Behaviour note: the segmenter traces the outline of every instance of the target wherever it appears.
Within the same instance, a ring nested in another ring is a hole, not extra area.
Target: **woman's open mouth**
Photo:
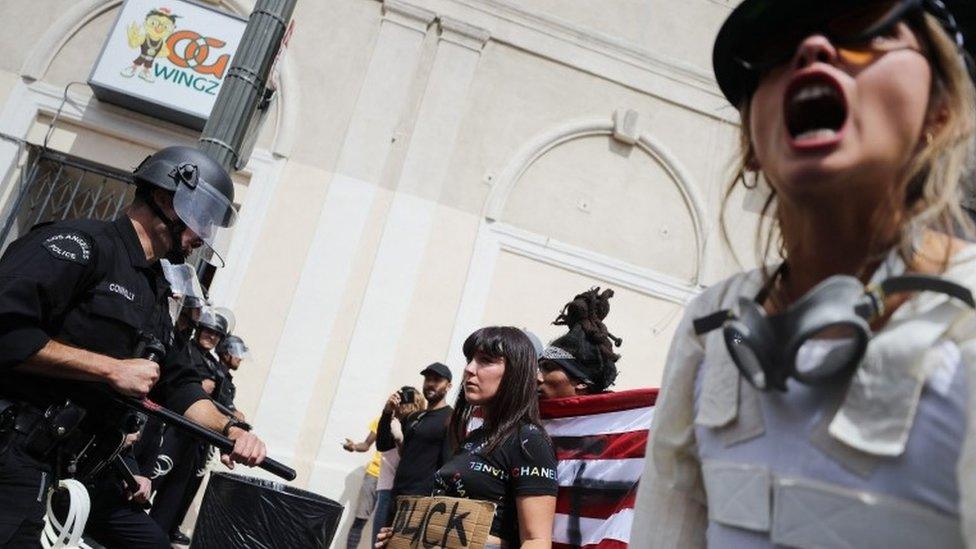
[[[848,116],[848,109],[845,96],[838,82],[825,73],[815,72],[796,78],[789,86],[785,95],[785,117],[787,129],[793,147],[799,149],[818,148],[835,144],[840,141]]]

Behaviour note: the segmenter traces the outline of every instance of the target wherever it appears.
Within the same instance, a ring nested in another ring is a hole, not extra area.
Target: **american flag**
[[[638,484],[643,468],[647,440],[658,389],[639,389],[634,390],[540,401],[540,409],[544,425],[554,443],[558,461],[557,473],[559,486],[553,536],[553,549],[620,549],[628,547]]]

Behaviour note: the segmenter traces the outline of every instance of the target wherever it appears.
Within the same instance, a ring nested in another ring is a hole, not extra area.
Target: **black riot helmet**
[[[174,241],[168,257],[171,261],[180,262],[184,259],[180,242],[183,229],[188,228],[200,237],[205,244],[203,258],[215,266],[222,267],[226,238],[222,238],[221,229],[232,227],[238,215],[234,206],[234,189],[231,177],[221,165],[201,150],[186,146],[172,146],[163,149],[143,160],[134,172],[134,178],[141,194],[155,214],[163,220],[169,229]],[[167,217],[150,195],[151,187],[156,187],[173,193],[173,207],[179,219],[174,220]]]
[[[200,328],[205,328],[213,331],[219,334],[220,336],[225,337],[233,331],[235,320],[232,312],[228,309],[221,307],[205,307],[201,312],[200,318],[197,323]]]

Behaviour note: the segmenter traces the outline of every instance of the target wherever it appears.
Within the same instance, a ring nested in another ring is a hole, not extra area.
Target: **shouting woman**
[[[976,98],[956,22],[939,0],[746,0],[728,17],[717,37],[713,58],[718,86],[741,115],[741,168],[735,182],[767,183],[770,191],[759,241],[764,267],[714,285],[691,303],[673,341],[656,410],[631,544],[636,547],[955,547],[976,544],[976,333],[970,289],[976,282],[976,248],[965,241],[972,224],[959,205],[972,143]]]

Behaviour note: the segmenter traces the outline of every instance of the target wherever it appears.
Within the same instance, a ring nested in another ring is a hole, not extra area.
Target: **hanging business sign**
[[[223,11],[187,0],[126,0],[119,12],[89,78],[89,83],[97,99],[199,130],[205,125],[245,29],[247,20]]]

